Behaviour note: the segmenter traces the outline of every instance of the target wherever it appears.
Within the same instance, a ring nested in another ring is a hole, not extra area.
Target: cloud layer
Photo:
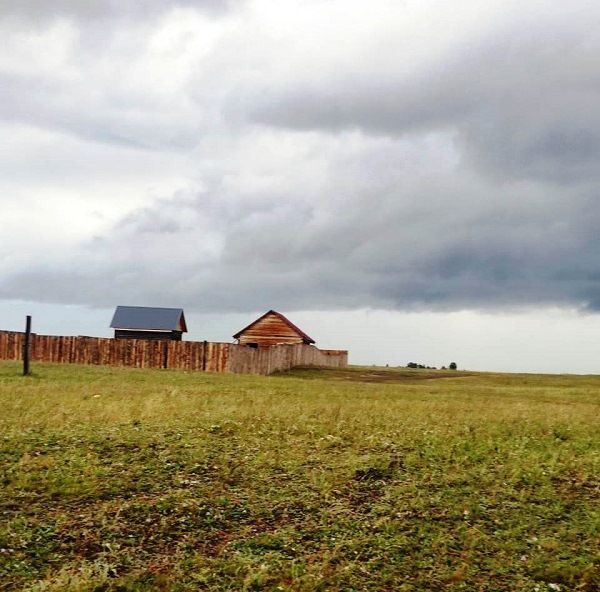
[[[103,6],[101,14],[80,9],[81,3],[38,3],[0,4],[0,29],[14,58],[0,57],[2,130],[14,150],[3,159],[3,207],[13,222],[0,240],[0,297],[109,306],[115,303],[181,305],[193,310],[249,311],[273,307],[286,310],[375,308],[453,310],[555,305],[600,309],[599,173],[600,141],[600,84],[598,8],[583,0],[562,9],[551,2],[532,2],[526,9],[513,2],[420,3],[325,1],[289,2],[174,2]]]

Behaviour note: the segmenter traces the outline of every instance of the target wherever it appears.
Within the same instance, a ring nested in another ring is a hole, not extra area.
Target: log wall
[[[304,343],[303,337],[297,330],[292,327],[277,313],[271,311],[234,336],[238,338],[239,343],[245,345],[253,343],[261,347],[282,344],[299,344]]]
[[[347,367],[348,352],[343,350],[321,350],[311,345],[299,344],[285,344],[257,349],[235,344],[210,342],[136,340],[73,336],[54,336],[31,334],[30,361],[127,366],[142,368],[167,368],[197,371],[241,373],[266,375],[300,366]],[[25,333],[0,331],[0,359],[21,360]]]

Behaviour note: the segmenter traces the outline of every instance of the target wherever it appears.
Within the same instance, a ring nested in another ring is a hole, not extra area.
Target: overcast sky
[[[126,0],[101,2],[78,0],[0,0],[0,201],[0,328],[21,329],[23,313],[34,312],[38,332],[104,334],[116,304],[185,307],[193,339],[225,339],[270,307],[287,314],[322,345],[349,348],[353,362],[403,364],[410,361],[504,370],[599,372],[600,292],[600,4],[591,1],[425,0]]]

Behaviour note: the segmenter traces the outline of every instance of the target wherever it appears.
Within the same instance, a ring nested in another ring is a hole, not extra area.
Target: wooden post
[[[208,344],[206,340],[203,343],[203,348],[202,367],[202,371],[206,371],[207,361],[208,348]]]
[[[24,341],[23,348],[23,375],[26,376],[30,374],[30,346],[31,324],[31,316],[27,314],[26,319],[26,325]]]
[[[167,370],[168,366],[168,350],[170,341],[164,340],[161,343],[164,349],[163,348],[163,353],[162,368]]]

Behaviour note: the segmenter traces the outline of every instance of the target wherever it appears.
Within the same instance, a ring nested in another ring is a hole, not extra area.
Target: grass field
[[[480,374],[362,369],[343,371],[299,370],[285,376],[263,377],[36,364],[33,377],[21,377],[17,363],[0,362],[0,464],[2,484],[0,532],[0,590],[105,591],[193,590],[402,591],[425,590],[537,591],[600,590],[600,377]]]

